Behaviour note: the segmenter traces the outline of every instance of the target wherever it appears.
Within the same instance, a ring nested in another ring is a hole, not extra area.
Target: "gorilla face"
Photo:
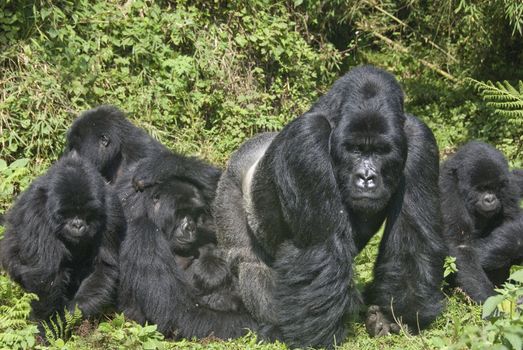
[[[468,178],[462,175],[466,180],[465,185],[462,189],[470,189],[468,191],[462,192],[470,212],[486,218],[490,218],[501,212],[503,205],[501,199],[508,183],[509,179],[508,168],[500,167],[499,164],[489,159],[480,159],[472,164],[468,170]],[[461,168],[464,171],[466,167]]]
[[[59,210],[55,213],[54,218],[57,221],[63,223],[62,228],[58,233],[61,240],[68,244],[79,245],[87,243],[91,240],[96,237],[97,233],[101,231],[102,227],[102,222],[103,212],[99,211],[100,206],[92,205],[87,203],[83,206],[68,211],[66,207],[64,210]]]
[[[403,130],[395,125],[379,111],[372,113],[366,112],[365,114],[355,115],[351,120],[335,130],[332,138],[333,150],[333,158],[341,191],[347,200],[347,205],[356,211],[366,213],[375,213],[384,209],[396,190],[401,179],[407,152],[406,139]]]
[[[198,238],[197,228],[205,219],[206,215],[205,204],[202,196],[196,187],[188,182],[173,178],[171,178],[165,181],[143,188],[143,193],[146,199],[145,205],[149,217],[162,232],[170,243],[172,243],[171,249],[178,253],[189,251]]]
[[[75,160],[76,154],[73,154],[71,163],[64,163],[60,172],[53,176],[49,188],[49,197],[47,203],[47,209],[51,219],[58,229],[57,234],[60,240],[69,245],[75,246],[80,245],[90,244],[97,235],[101,233],[106,219],[105,206],[104,184],[98,174],[88,174],[94,171],[81,166]]]

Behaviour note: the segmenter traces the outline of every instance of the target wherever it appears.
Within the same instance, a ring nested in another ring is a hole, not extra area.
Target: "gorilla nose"
[[[495,202],[496,198],[497,197],[492,194],[487,194],[484,196],[484,200],[485,204],[490,205],[491,205]]]
[[[72,228],[76,230],[78,232],[82,234],[85,229],[85,224],[83,220],[76,218],[71,222],[71,224]]]
[[[364,169],[366,170],[360,171],[356,174],[357,178],[356,183],[357,187],[364,189],[371,189],[375,187],[376,187],[376,179],[377,177],[375,172],[369,169]]]

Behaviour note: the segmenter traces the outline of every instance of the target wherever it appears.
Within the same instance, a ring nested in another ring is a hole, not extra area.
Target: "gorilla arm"
[[[440,289],[443,281],[443,263],[445,255],[444,243],[441,234],[441,219],[438,189],[438,150],[436,142],[430,129],[415,117],[408,115],[404,127],[408,141],[408,153],[402,181],[389,206],[389,214],[374,271],[374,280],[366,292],[369,299],[366,303],[378,305],[391,321],[393,315],[409,325],[414,330],[429,325],[441,311],[443,306],[443,295]],[[380,329],[374,330],[379,333]]]
[[[82,312],[83,316],[88,317],[98,313],[105,308],[115,304],[115,299],[119,270],[119,256],[120,244],[125,233],[125,223],[121,206],[119,200],[111,193],[107,197],[107,228],[103,234],[99,250],[94,260],[94,270],[88,277],[84,279],[69,306],[70,310],[74,310],[76,304]]]
[[[523,258],[523,215],[517,219],[506,223],[497,228],[486,237],[475,239],[473,243],[476,250],[481,267],[486,270],[492,270],[510,266],[511,264],[520,262]]]
[[[331,347],[335,341],[342,341],[345,336],[345,316],[358,310],[361,299],[352,281],[353,277],[352,266],[356,250],[351,227],[337,184],[332,166],[330,152],[331,125],[321,113],[311,113],[301,116],[292,122],[277,135],[257,168],[253,184],[252,195],[256,218],[260,221],[257,237],[270,251],[277,250],[273,266],[274,275],[273,302],[279,332],[287,343],[293,346],[318,346]],[[274,225],[274,220],[279,220],[280,225]]]

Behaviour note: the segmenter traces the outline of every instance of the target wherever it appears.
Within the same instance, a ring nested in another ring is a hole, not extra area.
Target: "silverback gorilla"
[[[73,153],[62,158],[51,167],[47,173],[34,181],[26,191],[22,193],[8,213],[5,236],[1,243],[0,254],[3,266],[12,278],[28,291],[37,294],[40,299],[32,303],[32,317],[39,320],[44,320],[56,313],[61,314],[66,307],[71,312],[77,305],[85,317],[95,316],[116,305],[116,291],[118,276],[118,256],[120,243],[125,232],[125,223],[121,206],[118,200],[96,169]]]
[[[204,201],[205,193],[202,186],[208,179],[203,176],[191,179],[184,178],[187,172],[181,168],[172,154],[166,154],[141,160],[132,170],[120,177],[116,183],[128,222],[128,233],[121,250],[121,275],[119,289],[119,308],[128,317],[142,323],[147,322],[157,324],[160,331],[168,336],[201,338],[211,335],[224,339],[244,335],[247,328],[256,330],[256,323],[241,304],[241,299],[233,294],[231,276],[225,261],[213,255],[215,237],[212,228],[209,205]]]
[[[472,141],[463,146],[441,166],[440,186],[445,238],[449,247],[450,255],[456,257],[457,273],[452,283],[460,287],[475,301],[482,302],[490,296],[495,295],[494,286],[498,286],[508,278],[511,265],[523,261],[523,213],[519,206],[519,188],[508,168],[508,164],[503,154],[491,146],[482,142]]]
[[[441,290],[445,247],[441,233],[438,187],[438,149],[432,133],[422,121],[403,112],[403,92],[392,74],[371,66],[363,66],[352,70],[334,84],[331,90],[317,102],[309,112],[295,119],[280,132],[261,134],[246,142],[232,156],[219,182],[214,209],[219,245],[227,252],[231,270],[238,276],[240,293],[246,306],[257,319],[265,324],[266,336],[279,338],[292,346],[330,346],[345,339],[345,317],[359,310],[361,298],[353,283],[353,259],[386,220],[386,225],[374,271],[374,281],[365,292],[366,303],[370,305],[366,325],[371,335],[382,335],[399,329],[393,320],[392,313],[414,331],[429,324],[442,311],[443,297]]]

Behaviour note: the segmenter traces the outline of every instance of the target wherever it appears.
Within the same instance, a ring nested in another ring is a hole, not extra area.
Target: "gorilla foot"
[[[379,337],[388,335],[392,333],[395,334],[399,334],[400,330],[400,326],[394,321],[390,321],[384,313],[380,309],[378,305],[372,305],[368,308],[366,317],[365,324],[367,331],[371,337]]]

